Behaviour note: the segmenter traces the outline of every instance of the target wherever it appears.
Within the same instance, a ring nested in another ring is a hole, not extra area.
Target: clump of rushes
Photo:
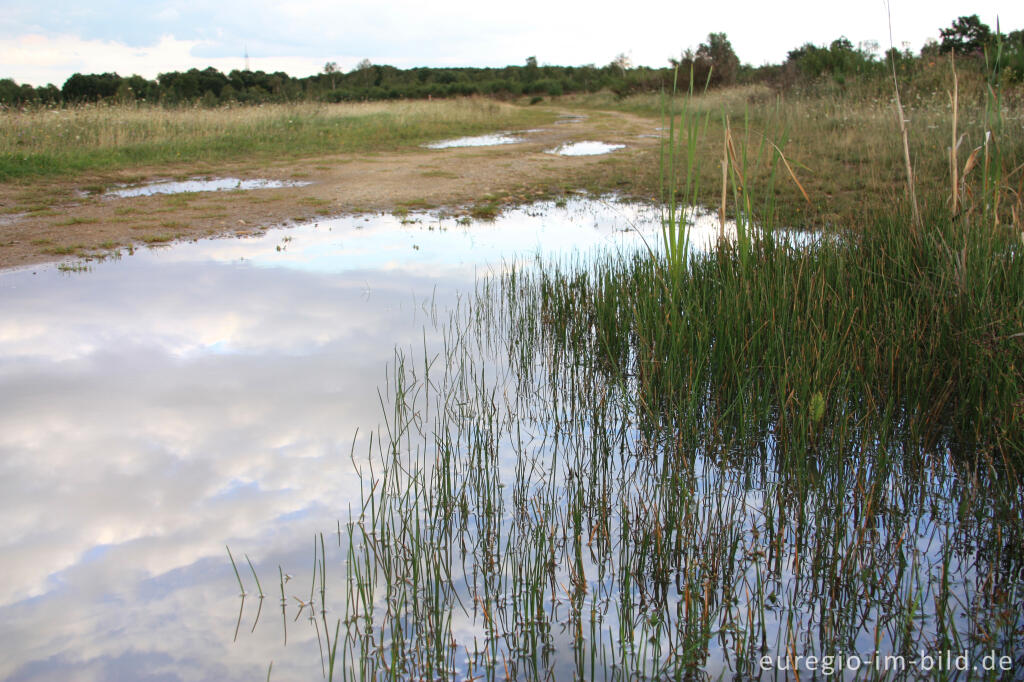
[[[485,678],[679,679],[699,673],[757,676],[761,659],[881,652],[908,657],[940,647],[1018,657],[1024,584],[1024,512],[1019,478],[1020,424],[1012,421],[1008,388],[1021,386],[1019,370],[998,371],[987,353],[963,343],[962,328],[999,336],[977,318],[933,326],[962,294],[939,270],[943,260],[922,261],[927,245],[891,250],[907,239],[906,222],[896,222],[857,242],[824,241],[806,253],[757,240],[745,269],[737,246],[690,260],[680,277],[665,278],[665,263],[646,254],[506,272],[500,279],[481,282],[473,305],[455,312],[438,347],[397,354],[381,399],[385,423],[364,454],[354,457],[363,473],[364,494],[348,525],[345,601],[335,672],[344,679]],[[986,291],[1003,319],[1008,298],[1024,293],[1020,257],[1009,255]],[[1006,338],[998,359],[1021,367],[1021,348]],[[971,387],[970,377],[993,376],[983,394]],[[990,409],[982,428],[960,417]],[[959,315],[983,315],[965,303]]]
[[[385,423],[355,460],[363,482],[363,497],[347,523],[343,615],[330,646],[330,671],[342,679],[684,679],[699,676],[757,678],[766,656],[778,667],[808,666],[808,657],[916,656],[951,651],[977,661],[990,654],[1019,671],[1024,665],[1024,402],[1024,259],[1017,225],[992,216],[1007,195],[993,182],[954,218],[944,196],[920,192],[920,229],[910,207],[804,249],[774,240],[769,224],[759,223],[744,246],[724,241],[709,255],[671,249],[517,268],[480,283],[472,303],[453,311],[437,345],[397,354],[380,399]],[[726,163],[736,164],[732,198],[752,217],[752,189],[740,180],[744,155],[736,135]]]

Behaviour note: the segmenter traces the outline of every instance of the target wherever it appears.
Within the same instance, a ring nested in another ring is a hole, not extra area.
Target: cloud
[[[619,52],[631,53],[635,64],[660,66],[687,47],[695,47],[711,32],[727,32],[740,59],[754,64],[783,61],[788,51],[806,42],[825,44],[844,34],[854,42],[873,40],[888,46],[889,19],[884,4],[827,6],[808,0],[795,0],[782,6],[756,2],[687,4],[637,0],[624,7],[621,3],[527,0],[514,5],[483,5],[465,0],[441,0],[427,4],[410,0],[331,2],[316,0],[278,3],[267,0],[225,0],[217,2],[95,0],[84,2],[25,3],[5,8],[5,21],[0,28],[0,49],[5,54],[4,75],[28,83],[62,82],[75,71],[138,73],[147,77],[166,71],[213,66],[223,71],[244,66],[243,54],[248,50],[253,68],[302,76],[317,72],[326,61],[336,61],[347,71],[365,56],[375,63],[399,66],[501,66],[521,63],[532,54],[545,64],[608,64]],[[915,49],[966,10],[950,0],[893,4],[891,20],[897,47],[906,41]],[[1007,31],[1024,23],[1024,9],[992,2],[970,8],[993,26],[998,15]]]
[[[51,81],[58,85],[73,73],[102,73],[115,70],[123,75],[139,74],[151,78],[170,69],[168,65],[181,64],[185,68],[200,67],[206,60],[192,56],[192,51],[198,41],[179,41],[170,36],[162,36],[153,46],[143,47],[100,40],[86,40],[73,35],[50,36],[33,34],[14,38],[0,38],[0,49],[5,55],[5,65],[9,76],[18,81],[41,85]]]

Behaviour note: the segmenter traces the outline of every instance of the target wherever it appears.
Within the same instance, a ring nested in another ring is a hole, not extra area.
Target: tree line
[[[234,70],[226,75],[211,67],[164,73],[154,79],[110,73],[73,75],[59,88],[52,84],[36,87],[0,78],[0,107],[46,106],[98,102],[148,102],[167,106],[278,102],[311,100],[327,102],[440,98],[473,95],[513,98],[526,95],[538,100],[546,96],[609,90],[620,96],[676,88],[701,90],[741,83],[764,82],[783,89],[826,81],[842,86],[850,79],[884,77],[893,64],[905,70],[948,53],[958,54],[962,61],[981,63],[1011,81],[1024,82],[1024,30],[1002,34],[972,15],[959,17],[949,28],[940,29],[941,41],[929,41],[918,54],[892,49],[882,54],[875,43],[854,44],[843,36],[824,47],[808,43],[790,51],[782,64],[754,67],[741,63],[725,33],[713,33],[695,50],[687,50],[663,68],[633,67],[624,54],[604,66],[540,66],[534,56],[526,59],[525,64],[498,68],[400,68],[363,61],[350,71],[342,72],[334,62],[327,63],[321,73],[299,79],[282,72]]]

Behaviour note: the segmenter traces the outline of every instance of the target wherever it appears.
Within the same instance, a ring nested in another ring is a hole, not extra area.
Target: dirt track
[[[0,267],[100,256],[124,249],[224,234],[249,234],[271,226],[328,215],[408,208],[443,208],[457,213],[482,204],[493,206],[529,200],[537,196],[574,188],[610,189],[629,184],[628,177],[640,163],[650,163],[650,151],[657,146],[657,122],[617,112],[580,112],[586,119],[567,119],[526,135],[523,143],[488,147],[408,150],[400,152],[368,154],[334,154],[268,165],[243,162],[216,166],[194,165],[148,169],[0,185]],[[84,195],[83,189],[99,184],[108,185],[139,176],[159,180],[200,176],[301,180],[311,184],[299,187],[113,199]],[[545,152],[563,143],[588,140],[626,144],[626,148],[604,156],[562,157]]]

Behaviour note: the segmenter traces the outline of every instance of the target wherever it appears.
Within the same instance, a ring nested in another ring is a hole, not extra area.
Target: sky
[[[890,45],[889,18],[891,9],[892,45],[916,51],[960,15],[976,13],[994,29],[998,18],[1004,32],[1024,27],[1024,4],[1018,0],[925,0],[857,3],[813,0],[778,2],[727,0],[717,2],[533,0],[493,4],[472,0],[247,0],[91,0],[35,2],[0,0],[0,77],[34,85],[61,84],[73,73],[115,73],[153,78],[159,73],[212,66],[226,73],[249,65],[253,70],[280,71],[299,77],[321,72],[327,62],[335,62],[342,71],[349,71],[361,60],[407,68],[417,66],[501,66],[524,63],[532,55],[542,64],[562,65],[607,64],[623,53],[636,65],[662,66],[689,47],[695,48],[712,32],[725,32],[741,61],[755,65],[783,62],[788,51],[808,42],[824,46],[843,35],[856,44],[875,40],[884,50]]]

